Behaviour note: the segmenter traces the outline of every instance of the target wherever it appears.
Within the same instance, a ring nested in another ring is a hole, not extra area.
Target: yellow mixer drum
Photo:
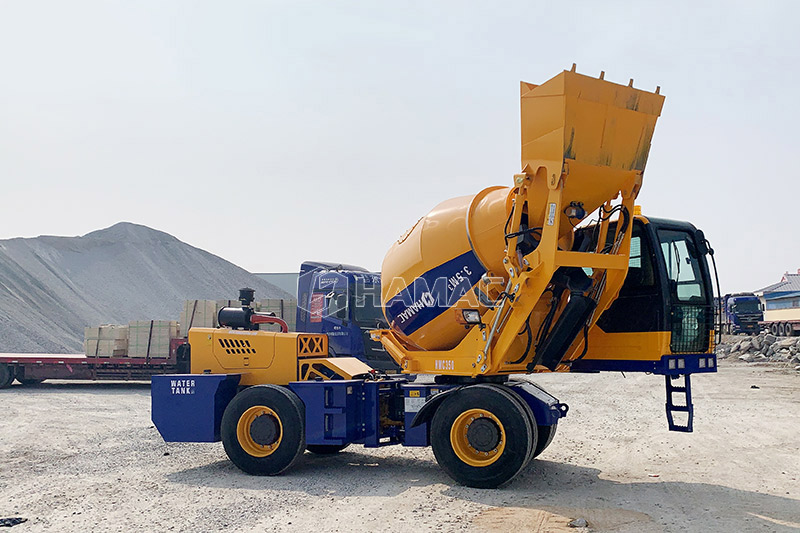
[[[418,222],[394,244],[385,257],[382,267],[382,300],[386,317],[392,328],[405,342],[414,347],[429,350],[451,349],[466,335],[467,329],[455,320],[452,308],[477,307],[477,299],[471,290],[486,272],[503,277],[504,225],[508,216],[510,187],[491,187],[473,196],[459,197],[442,202]]]

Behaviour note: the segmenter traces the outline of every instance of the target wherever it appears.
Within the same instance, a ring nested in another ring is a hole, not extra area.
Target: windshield
[[[738,313],[756,313],[760,312],[759,302],[755,300],[745,300],[741,301],[737,300],[732,304],[732,310]]]
[[[355,290],[353,294],[353,319],[358,325],[368,327],[386,327],[386,322],[381,305],[380,296],[381,289],[380,284],[366,284],[360,280],[355,283]]]
[[[706,293],[703,283],[702,272],[697,251],[692,237],[689,233],[682,231],[662,229],[657,232],[665,261],[672,294],[679,302],[694,303],[706,303]]]

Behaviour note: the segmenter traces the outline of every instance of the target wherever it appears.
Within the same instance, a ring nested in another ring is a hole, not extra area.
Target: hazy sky
[[[79,235],[126,220],[157,228],[253,271],[293,271],[306,259],[341,261],[378,269],[389,245],[432,206],[450,197],[475,193],[490,185],[510,185],[519,167],[519,80],[540,83],[577,62],[579,72],[596,76],[605,69],[606,79],[652,90],[659,84],[666,101],[655,135],[639,203],[646,214],[692,221],[704,231],[716,250],[723,291],[756,289],[779,280],[783,271],[800,269],[796,207],[800,192],[797,152],[800,3],[792,2],[582,2],[451,2],[69,1],[0,0],[0,238],[46,234]]]

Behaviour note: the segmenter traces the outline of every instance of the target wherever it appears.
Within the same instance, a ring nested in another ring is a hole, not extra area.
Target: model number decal
[[[453,360],[435,360],[435,370],[455,370],[455,365]]]

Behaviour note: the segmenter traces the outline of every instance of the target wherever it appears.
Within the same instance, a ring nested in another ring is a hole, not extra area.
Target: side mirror
[[[709,248],[706,239],[702,230],[696,230],[695,237],[696,243],[698,250],[701,255],[707,255],[709,252]]]

